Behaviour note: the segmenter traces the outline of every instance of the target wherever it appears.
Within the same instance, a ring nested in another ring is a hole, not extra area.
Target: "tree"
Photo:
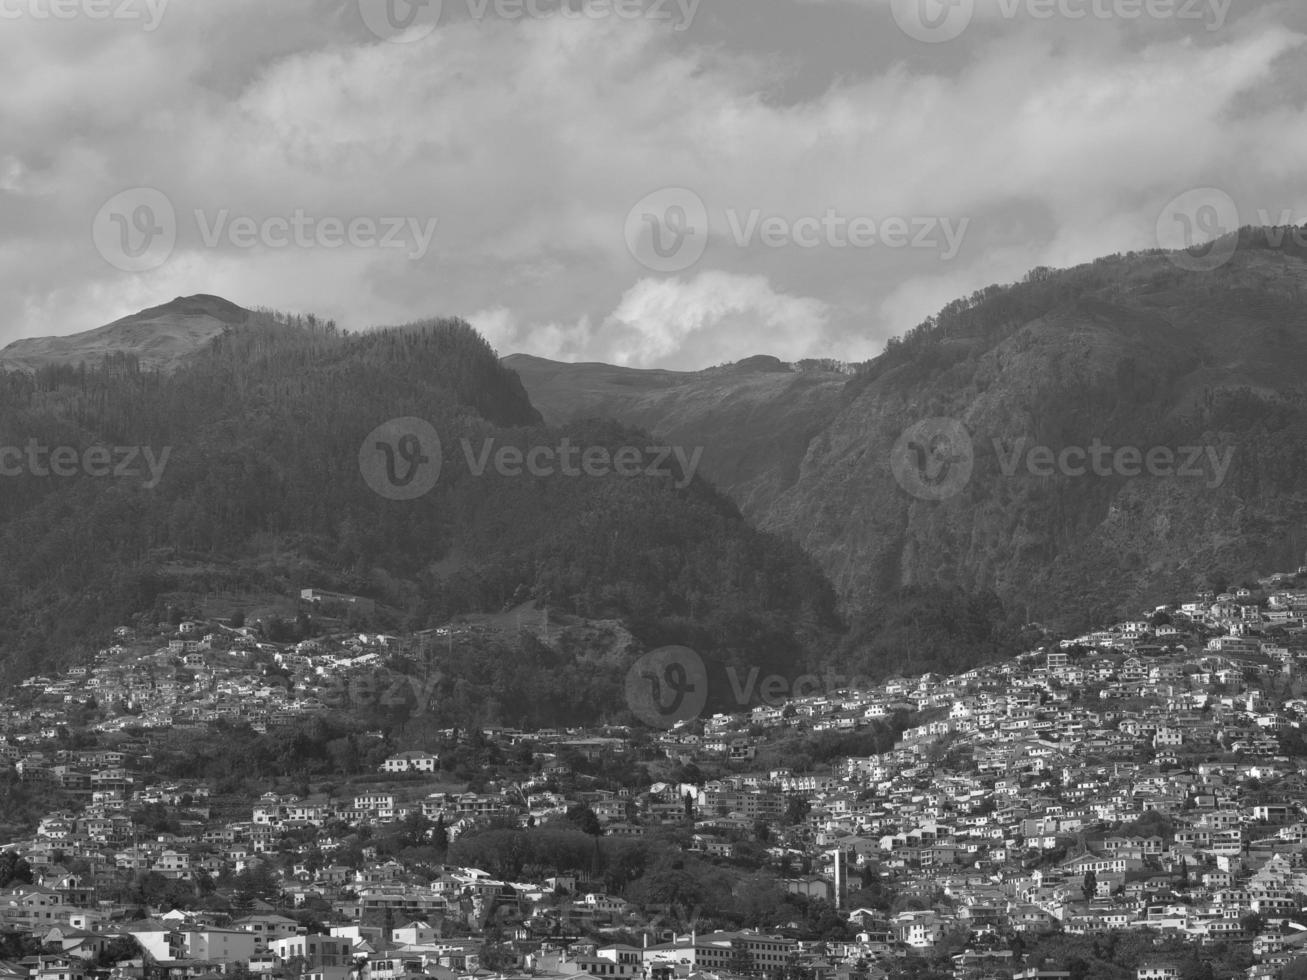
[[[795,794],[788,798],[784,820],[786,825],[793,826],[803,822],[811,811],[811,804],[808,799],[800,795]]]
[[[746,946],[741,942],[738,946],[732,943],[732,952],[727,969],[730,973],[742,976],[750,976],[756,972],[756,966],[753,956]]]
[[[407,846],[416,847],[422,846],[426,841],[428,833],[432,828],[431,821],[418,809],[414,809],[403,823],[403,841]]]
[[[135,939],[128,936],[122,936],[113,938],[107,945],[94,959],[94,963],[97,968],[101,969],[113,966],[122,961],[140,956],[141,950]]]
[[[8,887],[14,882],[31,884],[33,880],[32,872],[30,866],[26,860],[13,851],[0,852],[0,888]]]
[[[1092,868],[1085,873],[1082,888],[1082,892],[1086,901],[1092,900],[1096,894],[1097,884],[1096,873]]]
[[[448,850],[449,844],[449,837],[447,829],[444,822],[444,815],[440,814],[432,831],[431,838],[432,846],[443,854]]]
[[[594,811],[587,805],[578,803],[570,806],[566,812],[566,818],[573,823],[585,833],[596,837],[602,835],[603,831],[598,818]]]
[[[692,762],[677,767],[671,774],[670,781],[681,784],[702,785],[706,780],[700,768]]]

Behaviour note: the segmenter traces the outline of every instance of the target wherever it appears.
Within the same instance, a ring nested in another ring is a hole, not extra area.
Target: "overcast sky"
[[[564,0],[446,0],[421,6],[389,0],[0,0],[0,340],[78,332],[183,294],[216,293],[243,305],[320,313],[353,330],[447,314],[469,318],[501,352],[696,369],[758,353],[863,359],[952,299],[989,283],[1015,281],[1033,266],[1071,264],[1266,215],[1307,222],[1307,5],[1300,0],[708,0]]]

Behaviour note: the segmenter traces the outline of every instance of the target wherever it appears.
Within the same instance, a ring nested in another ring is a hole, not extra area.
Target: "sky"
[[[674,369],[701,368],[759,354],[863,360],[950,301],[991,283],[1015,282],[1036,265],[1069,266],[1114,252],[1188,245],[1241,224],[1307,222],[1307,3],[1284,0],[425,0],[0,0],[0,341],[79,332],[184,294],[215,293],[242,305],[318,314],[352,330],[458,315],[480,329],[499,352]]]

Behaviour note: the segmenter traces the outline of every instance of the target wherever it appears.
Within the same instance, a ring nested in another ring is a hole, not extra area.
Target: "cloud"
[[[219,292],[240,303],[322,313],[351,328],[444,315],[472,316],[499,346],[573,358],[694,367],[750,355],[863,357],[957,295],[990,281],[1015,281],[1033,264],[1072,264],[1109,252],[1150,247],[1165,202],[1194,185],[1225,187],[1245,215],[1305,206],[1297,176],[1307,91],[1285,81],[1301,74],[1304,36],[1298,12],[1284,4],[1243,5],[1219,31],[1194,31],[1181,24],[1004,20],[983,0],[975,27],[951,45],[925,45],[896,32],[886,0],[808,0],[801,31],[791,21],[791,0],[718,0],[684,32],[653,22],[545,17],[514,21],[453,16],[429,37],[411,44],[384,43],[365,31],[353,2],[233,0],[213,4],[173,0],[154,33],[115,23],[11,21],[0,34],[0,126],[7,135],[0,166],[0,340],[87,329],[185,292]],[[844,217],[969,220],[963,251],[949,262],[930,250],[741,246],[731,237],[728,213],[818,218],[832,210]],[[199,228],[220,213],[258,222],[301,212],[320,218],[390,217],[438,222],[430,251],[416,260],[401,250],[205,246]],[[631,257],[623,234],[629,208],[663,187],[690,187],[706,202],[712,234],[704,259],[676,277],[658,278]],[[178,249],[160,269],[130,276],[97,255],[88,228],[111,195],[142,184],[165,191],[179,214]],[[850,24],[866,31],[866,56],[850,62]],[[807,81],[800,95],[788,87],[799,64]],[[837,45],[840,67],[825,67]]]
[[[773,353],[784,359],[796,360],[826,349],[829,309],[821,300],[778,293],[762,275],[745,276],[709,270],[687,278],[645,278],[630,288],[612,311],[596,323],[586,318],[572,324],[525,322],[504,306],[479,312],[469,319],[498,348],[565,360],[596,359],[631,367],[693,370],[741,358],[741,351]]]
[[[628,291],[600,328],[605,335],[595,339],[617,364],[641,367],[654,365],[690,369],[738,359],[743,351],[773,354],[787,360],[811,355],[821,343],[829,314],[825,303],[815,299],[778,293],[763,276],[739,276],[710,270],[690,279],[643,279]]]

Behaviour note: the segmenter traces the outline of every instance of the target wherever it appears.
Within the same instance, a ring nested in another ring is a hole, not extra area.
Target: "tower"
[[[844,856],[842,850],[837,848],[832,853],[834,872],[834,905],[836,910],[842,910],[845,886]]]

